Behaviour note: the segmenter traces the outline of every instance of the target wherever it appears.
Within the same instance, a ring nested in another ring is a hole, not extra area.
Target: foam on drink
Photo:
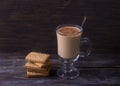
[[[59,33],[62,35],[67,36],[71,36],[78,35],[80,33],[80,29],[75,27],[67,27],[69,26],[61,28],[58,30],[58,34]]]

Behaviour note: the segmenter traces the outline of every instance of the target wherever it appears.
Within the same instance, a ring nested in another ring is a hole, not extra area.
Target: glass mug
[[[81,35],[82,37],[83,30],[81,26],[72,24],[62,24],[64,25],[59,25],[56,29],[57,40],[58,54],[60,57],[60,59],[62,62],[63,63],[61,68],[57,70],[57,75],[62,78],[71,79],[77,78],[79,75],[79,71],[78,69],[74,67],[74,62],[78,60],[79,57],[85,57],[89,55],[91,51],[91,45],[90,40],[86,37],[82,38]],[[83,52],[80,48],[80,45],[83,45],[81,44],[86,45],[87,45],[87,49],[84,49]]]

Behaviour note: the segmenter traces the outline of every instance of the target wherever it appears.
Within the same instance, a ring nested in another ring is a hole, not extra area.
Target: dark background
[[[57,50],[56,43],[56,38],[55,29],[58,25],[62,24],[66,24],[69,23],[81,25],[84,15],[88,16],[87,17],[87,20],[84,27],[84,31],[83,36],[86,36],[90,38],[92,42],[93,46],[92,54],[93,53],[119,53],[120,47],[120,0],[0,0],[0,52],[3,53],[27,53],[31,51],[38,51],[50,53],[56,53],[56,48]]]

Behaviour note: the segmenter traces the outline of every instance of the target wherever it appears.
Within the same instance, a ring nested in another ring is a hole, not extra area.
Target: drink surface
[[[57,31],[57,37],[58,51],[58,55],[64,59],[72,59],[76,57],[79,53],[80,47],[80,42],[81,32],[79,28],[71,26],[66,26],[59,28]]]
[[[69,26],[65,26],[67,27],[63,27],[59,29],[58,28],[58,33],[65,36],[71,36],[76,35],[80,33],[80,29],[75,27]]]

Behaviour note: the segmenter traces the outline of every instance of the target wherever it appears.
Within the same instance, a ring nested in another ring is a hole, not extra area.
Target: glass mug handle
[[[90,39],[86,37],[81,38],[81,40],[80,40],[80,45],[82,45],[80,46],[80,50],[78,56],[74,59],[74,61],[77,61],[79,57],[81,57],[83,58],[89,56],[91,52],[92,46]],[[84,48],[83,47],[84,47]],[[83,49],[82,49],[83,48]]]

